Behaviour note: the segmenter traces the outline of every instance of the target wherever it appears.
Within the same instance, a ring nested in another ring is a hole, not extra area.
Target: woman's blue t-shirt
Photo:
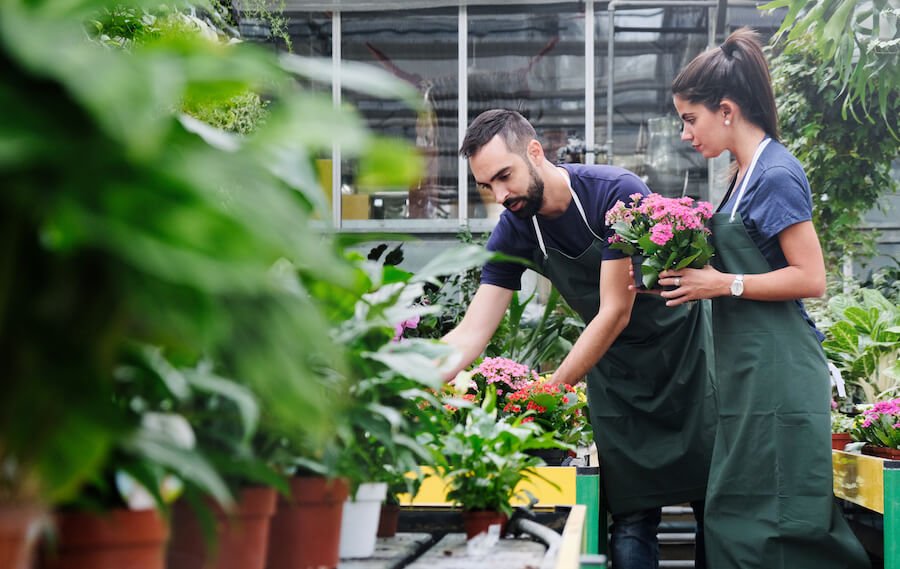
[[[789,266],[777,236],[785,229],[795,224],[812,220],[812,199],[810,186],[800,163],[782,144],[772,140],[760,156],[737,209],[741,216],[747,232],[773,270]],[[802,301],[796,300],[802,315],[821,342],[825,336],[818,330],[806,311]],[[730,213],[737,198],[738,188],[733,189],[725,203],[720,206],[719,211]]]
[[[608,239],[614,232],[605,224],[605,213],[619,201],[630,204],[630,196],[636,193],[647,195],[649,191],[646,185],[634,174],[622,168],[605,165],[560,164],[569,174],[571,186],[583,206],[590,229],[585,225],[573,199],[563,214],[555,218],[537,216],[545,246],[559,251],[571,257],[578,256],[591,246],[596,237],[601,238],[603,247],[602,260],[624,258],[622,251],[608,248]],[[530,260],[539,245],[532,221],[520,219],[508,211],[503,211],[487,243],[488,250],[524,258]],[[481,283],[494,285],[511,290],[519,290],[521,286],[521,276],[526,268],[521,264],[506,262],[488,262],[482,270]]]

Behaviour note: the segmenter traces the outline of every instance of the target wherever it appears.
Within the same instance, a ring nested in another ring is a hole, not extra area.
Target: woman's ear
[[[725,122],[726,126],[730,125],[734,120],[736,111],[738,107],[731,99],[724,99],[720,102],[718,113],[721,119]]]

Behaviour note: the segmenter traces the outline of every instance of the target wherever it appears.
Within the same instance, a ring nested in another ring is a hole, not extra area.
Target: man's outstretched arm
[[[451,331],[444,336],[443,340],[456,348],[463,355],[455,367],[444,378],[451,379],[459,372],[471,364],[484,350],[500,323],[511,301],[514,291],[493,285],[481,284],[476,292],[461,322]]]
[[[635,296],[634,292],[628,290],[628,285],[631,280],[629,269],[631,262],[630,258],[602,261],[600,280],[600,307],[598,313],[588,324],[568,354],[552,377],[554,383],[576,384],[600,360],[624,328],[628,325]]]

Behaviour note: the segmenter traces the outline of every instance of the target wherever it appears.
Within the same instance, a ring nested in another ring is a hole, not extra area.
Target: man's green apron
[[[793,301],[768,302],[722,297],[713,300],[713,322],[716,368],[714,383],[719,416],[705,511],[707,566],[717,569],[815,569],[868,567],[867,557],[833,502],[830,433],[830,384],[826,361],[820,344]],[[716,252],[713,263],[719,271],[735,274],[761,274],[772,270],[748,234],[736,210],[763,147],[761,143],[731,213],[716,213],[709,223]]]
[[[633,308],[630,323],[588,375],[587,391],[590,416],[601,463],[603,483],[610,513],[617,514],[704,499],[715,423],[710,377],[712,366],[709,305],[705,302],[694,303],[691,307],[670,308],[656,295],[638,295]],[[537,218],[532,218],[540,245],[533,261],[586,323],[595,317],[599,309],[599,276],[604,242],[596,233],[592,245],[579,256],[573,257],[545,246]],[[571,193],[585,223],[590,228],[577,194]]]

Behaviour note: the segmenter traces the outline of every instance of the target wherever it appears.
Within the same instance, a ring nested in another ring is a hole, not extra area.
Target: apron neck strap
[[[770,137],[766,136],[758,145],[753,156],[749,167],[744,176],[733,207],[730,216],[729,221],[732,222],[734,221],[738,206],[744,195],[749,183],[749,181],[759,158],[766,147],[772,140]]]
[[[571,185],[567,176],[563,173],[559,167],[555,167],[559,175],[563,178],[583,221],[590,232],[596,239],[602,239],[594,231],[587,219],[585,211],[581,202]],[[537,239],[545,258],[548,256],[546,248],[540,228],[537,219],[537,215],[531,217],[536,233]]]

